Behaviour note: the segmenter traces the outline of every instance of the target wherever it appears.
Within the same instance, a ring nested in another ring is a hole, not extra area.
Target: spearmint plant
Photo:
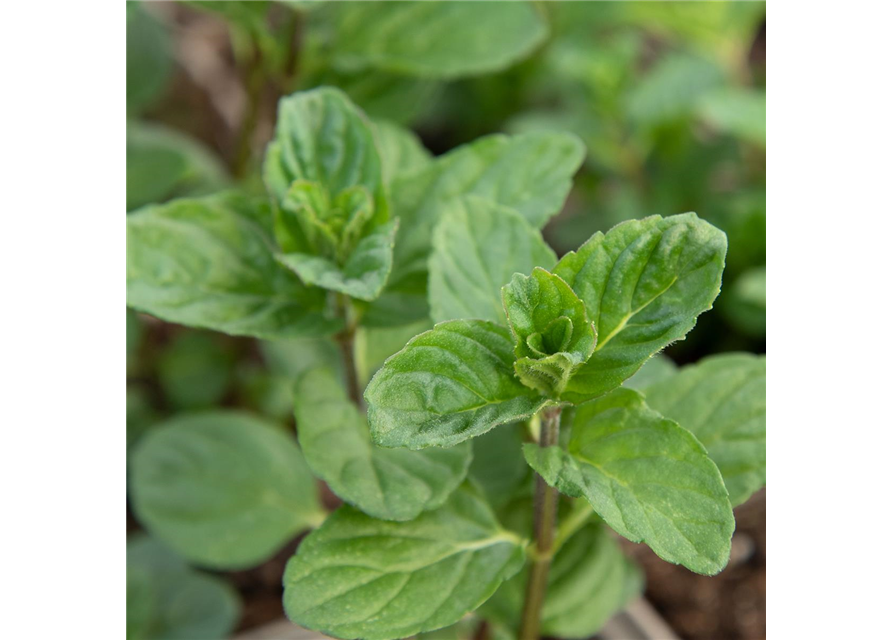
[[[214,569],[241,569],[261,564],[297,534],[310,529],[283,574],[285,613],[296,623],[340,638],[397,639],[452,626],[459,637],[484,620],[494,637],[588,637],[643,587],[640,571],[623,555],[612,532],[649,546],[660,557],[706,576],[727,565],[735,523],[732,509],[765,483],[765,360],[749,354],[718,355],[677,371],[654,355],[689,332],[719,294],[727,246],[725,234],[692,213],[628,221],[592,237],[559,261],[538,230],[561,208],[584,154],[579,140],[559,132],[488,136],[433,159],[409,132],[391,123],[371,121],[339,90],[324,87],[283,98],[263,169],[266,198],[235,191],[144,207],[128,216],[128,305],[171,322],[269,340],[314,337],[340,346],[340,365],[323,364],[297,377],[293,387],[297,437],[251,414],[223,410],[185,414],[148,433],[132,453],[131,495],[136,516],[151,533],[190,563]],[[376,362],[358,362],[358,335],[427,325],[367,379]],[[326,484],[345,504],[327,515],[317,495],[316,478]]]

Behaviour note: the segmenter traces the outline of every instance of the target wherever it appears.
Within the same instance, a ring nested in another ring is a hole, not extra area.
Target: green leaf
[[[219,159],[200,143],[177,131],[161,125],[138,122],[128,122],[126,146],[127,188],[127,211],[132,210],[147,204],[162,202],[177,196],[198,196],[213,192],[223,187],[227,181],[226,172]]]
[[[364,187],[372,196],[375,210],[374,227],[388,219],[388,207],[382,172],[382,165],[373,134],[372,126],[364,114],[352,104],[342,91],[330,87],[324,87],[283,97],[279,103],[275,136],[267,150],[264,166],[264,179],[269,190],[277,202],[282,202],[295,180],[321,184],[331,201],[345,190],[356,187]]]
[[[473,458],[469,471],[469,475],[483,491],[489,504],[498,510],[510,501],[529,474],[529,469],[521,456],[524,422],[492,430],[472,441],[473,449]]]
[[[302,253],[278,254],[277,259],[280,263],[294,271],[305,284],[344,293],[354,298],[368,301],[376,298],[381,292],[391,270],[392,263],[394,239],[397,229],[397,219],[378,227],[359,241],[355,248],[350,254],[343,266],[330,258]]]
[[[593,508],[615,531],[634,542],[645,542],[663,559],[706,575],[716,574],[727,565],[735,522],[727,492],[720,474],[704,448],[691,433],[647,407],[640,393],[621,388],[605,398],[577,407],[568,450],[525,444],[524,451],[527,462],[551,485],[573,497],[584,496]]]
[[[315,482],[294,440],[274,425],[245,413],[218,411],[190,414],[173,418],[144,437],[133,457],[132,484],[134,508],[141,522],[163,541],[189,560],[208,567],[234,569],[252,567],[266,560],[299,532],[319,522],[322,516]]]
[[[276,262],[266,214],[270,211],[261,201],[234,194],[224,194],[198,199],[185,199],[141,209],[127,217],[127,304],[167,321],[234,334],[271,339],[327,334],[339,330],[339,322],[324,315],[325,292],[307,289],[294,274]]]
[[[723,84],[725,80],[722,69],[714,62],[705,58],[685,53],[675,53],[666,56],[657,62],[635,87],[628,100],[628,116],[640,125],[652,125],[659,124],[690,115],[694,112],[700,99],[707,93]]]
[[[698,104],[699,115],[711,125],[721,131],[729,133],[749,142],[765,147],[766,141],[766,99],[765,92],[751,89],[729,87],[711,92],[703,97]]]
[[[413,521],[396,523],[374,519],[348,506],[341,507],[318,529],[305,538],[294,557],[288,562],[283,580],[285,591],[283,602],[287,616],[295,623],[339,638],[381,640],[405,637],[451,625],[479,606],[506,580],[520,569],[524,561],[523,541],[501,528],[491,510],[478,493],[465,486],[459,488],[441,508],[424,513]]]
[[[448,447],[488,431],[496,426],[528,418],[550,402],[517,381],[512,370],[514,359],[509,329],[484,321],[458,320],[441,323],[410,341],[405,348],[385,362],[366,387],[365,398],[369,405],[368,417],[374,442],[384,446],[417,449],[432,446]]]
[[[374,130],[383,166],[383,171],[386,183],[390,183],[394,179],[422,169],[431,162],[432,156],[413,132],[395,123],[384,120],[376,120],[374,124]]]
[[[234,362],[232,355],[213,335],[191,331],[187,331],[176,336],[159,357],[157,365],[158,380],[166,400],[179,409],[209,408],[221,403],[232,381]]]
[[[597,634],[608,619],[623,608],[634,597],[643,591],[643,576],[638,567],[626,557],[602,523],[590,523],[575,534],[563,545],[554,558],[549,572],[546,596],[542,611],[541,630],[543,636],[562,638],[589,638]],[[517,630],[524,599],[524,591],[529,571],[524,570],[507,582],[484,605],[478,613],[489,620]]]
[[[328,369],[317,369],[307,373],[295,385],[295,415],[301,447],[308,464],[315,474],[326,482],[335,494],[369,515],[380,519],[404,521],[413,519],[423,511],[439,507],[464,479],[471,461],[471,449],[468,443],[445,449],[433,448],[422,451],[379,448],[372,443],[365,418],[348,399],[338,379]]]
[[[639,369],[645,361],[672,342],[683,338],[694,325],[699,314],[711,308],[720,288],[727,245],[726,234],[691,213],[664,218],[653,216],[620,224],[605,234],[598,232],[577,251],[566,254],[553,271],[570,285],[584,303],[589,316],[595,323],[598,339],[594,354],[572,378],[561,399],[580,404],[615,388]]]
[[[534,5],[525,3],[407,2],[365,2],[333,5],[335,24],[333,48],[335,66],[342,70],[354,71],[371,67],[402,74],[423,77],[449,78],[493,72],[503,69],[529,55],[548,35],[547,25]]]
[[[144,110],[158,99],[170,76],[173,68],[172,49],[170,37],[165,27],[139,3],[127,3],[126,28],[126,100],[128,113]]]
[[[420,322],[393,327],[380,328],[360,327],[357,332],[355,339],[355,356],[358,375],[362,387],[366,386],[371,377],[388,358],[403,348],[410,339],[423,332],[431,329],[433,325],[428,319]]]
[[[561,278],[537,266],[530,277],[515,273],[510,283],[502,288],[504,308],[515,342],[515,372],[523,384],[554,398],[560,396],[574,372],[591,356],[596,344],[595,326],[588,318],[584,304]]]
[[[404,300],[403,323],[409,323],[427,315],[426,287],[428,279],[427,271],[433,231],[452,199],[468,195],[475,195],[516,210],[537,229],[560,210],[572,185],[572,178],[584,158],[585,149],[577,137],[567,133],[538,132],[516,136],[492,135],[456,149],[434,160],[428,167],[397,179],[390,185],[394,212],[402,220],[395,247],[394,269],[385,292],[415,300],[415,307]],[[422,314],[418,316],[409,315],[410,309]],[[377,307],[386,303],[384,298]]]
[[[475,318],[504,324],[505,317],[500,290],[515,272],[530,273],[536,266],[551,268],[558,260],[540,235],[520,214],[509,208],[476,196],[453,200],[443,208],[440,221],[434,231],[433,248],[429,262],[429,278],[428,295],[432,318],[435,322],[463,318]]]
[[[229,637],[239,619],[241,605],[238,594],[226,581],[194,570],[161,544],[145,535],[138,535],[127,540],[127,640],[194,640],[198,638],[213,640]]]
[[[766,357],[739,353],[713,356],[704,359],[694,365],[684,367],[675,375],[656,382],[643,389],[649,406],[692,432],[706,448],[721,472],[733,506],[741,504],[766,483]]]
[[[653,384],[667,379],[673,377],[678,370],[677,366],[673,360],[667,356],[662,354],[657,354],[644,363],[642,367],[632,376],[622,383],[624,387],[644,392],[647,387]]]

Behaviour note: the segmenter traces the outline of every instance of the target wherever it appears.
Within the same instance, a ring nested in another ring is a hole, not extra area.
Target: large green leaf
[[[376,145],[371,124],[340,90],[328,86],[296,94],[280,99],[275,136],[268,147],[264,165],[264,177],[267,187],[277,202],[283,201],[289,189],[295,181],[304,181],[321,185],[332,201],[341,193],[353,187],[363,187],[372,195],[377,223],[387,220],[388,205],[384,186],[382,165]]]
[[[185,199],[141,209],[127,217],[127,304],[132,307],[168,321],[240,335],[272,339],[324,334],[339,330],[338,322],[324,315],[325,298],[323,291],[307,289],[292,272],[278,264],[274,258],[268,207],[261,201],[234,194],[224,194],[198,199]]]
[[[505,68],[529,54],[546,38],[548,31],[546,23],[534,6],[526,2],[498,3],[452,2],[363,2],[337,4],[332,8],[335,14],[334,64],[342,70],[353,71],[370,67],[413,76],[447,78],[491,72]]]
[[[615,531],[635,542],[646,542],[661,558],[706,575],[717,574],[728,562],[735,522],[727,492],[719,472],[704,448],[691,433],[647,407],[641,394],[633,390],[621,389],[602,399],[577,407],[567,452],[558,447],[541,448],[530,443],[524,446],[526,460],[549,484],[574,497],[584,496],[594,509]]]
[[[214,568],[243,568],[261,564],[297,533],[320,521],[323,517],[315,483],[295,441],[274,425],[245,413],[217,411],[177,416],[144,437],[133,457],[132,476],[133,505],[140,521],[164,542],[193,562]]]
[[[571,379],[562,398],[577,403],[599,396],[615,388],[638,370],[646,360],[672,342],[683,338],[694,325],[699,314],[710,309],[719,292],[727,245],[726,234],[691,213],[664,218],[653,216],[620,224],[605,234],[597,233],[578,250],[563,257],[553,271],[568,283],[585,303],[589,318],[595,322],[598,340],[594,354]]]
[[[341,638],[375,640],[401,638],[451,625],[479,606],[506,580],[520,569],[524,560],[523,541],[501,527],[489,507],[478,493],[466,485],[461,487],[437,510],[426,512],[410,522],[391,522],[374,519],[348,506],[341,507],[322,526],[307,537],[287,565],[283,580],[285,588],[284,605],[287,616],[297,624]]]
[[[573,374],[592,354],[596,344],[595,324],[590,321],[583,303],[561,278],[537,266],[530,277],[515,273],[510,283],[503,287],[502,292],[505,311],[515,342],[515,372],[522,383],[553,398],[558,398]]]
[[[464,479],[471,461],[471,448],[468,442],[450,448],[430,448],[423,451],[379,448],[372,443],[366,419],[348,399],[339,380],[327,369],[315,369],[302,376],[295,385],[295,414],[301,448],[310,467],[338,496],[373,517],[389,520],[411,520],[425,510],[439,507]]]
[[[321,256],[302,253],[293,253],[281,254],[276,257],[280,263],[294,271],[304,283],[343,293],[360,300],[373,300],[381,293],[392,267],[394,237],[397,230],[397,220],[376,227],[370,233],[360,240],[343,265],[339,265],[335,260]]]
[[[145,535],[127,538],[127,640],[194,640],[198,638],[213,640],[229,637],[239,618],[240,602],[236,591],[224,580],[195,571],[163,545]]]
[[[397,124],[384,120],[376,120],[374,124],[374,130],[382,163],[385,181],[389,183],[396,178],[420,170],[431,162],[432,156],[413,132]]]
[[[430,257],[428,295],[432,318],[435,322],[463,318],[475,318],[505,324],[505,314],[500,293],[501,287],[510,280],[513,273],[529,273],[536,267],[552,268],[558,259],[539,234],[520,214],[509,208],[475,195],[453,200],[444,207],[433,237],[433,250]]]
[[[545,600],[542,611],[541,628],[543,636],[562,638],[590,638],[599,632],[606,621],[643,590],[643,576],[637,566],[625,557],[620,547],[603,524],[594,522],[586,525],[564,544],[553,559],[549,574]],[[506,582],[478,612],[488,620],[516,629],[520,620],[524,597],[524,590],[529,572],[525,570]]]
[[[373,441],[384,446],[418,449],[430,446],[451,446],[488,431],[493,427],[529,417],[550,402],[520,383],[515,377],[512,367],[514,360],[512,339],[508,329],[489,322],[477,320],[458,320],[441,323],[410,341],[405,348],[386,361],[367,386],[365,396],[369,406],[368,414]]]
[[[676,374],[643,388],[648,405],[692,432],[706,448],[721,472],[733,506],[743,503],[755,491],[765,485],[766,477],[766,356],[738,353],[711,356],[694,365],[684,367]]]
[[[127,211],[152,203],[159,203],[178,196],[200,196],[220,189],[227,181],[226,172],[219,159],[200,143],[177,131],[161,125],[133,121],[127,124],[126,151]]]
[[[436,159],[424,169],[397,179],[390,185],[394,212],[401,220],[395,248],[394,269],[385,292],[415,300],[414,307],[404,300],[404,313],[390,320],[407,323],[421,318],[410,311],[427,315],[426,297],[427,271],[433,231],[451,199],[468,195],[476,195],[516,210],[531,224],[539,228],[553,215],[560,210],[572,185],[572,178],[584,158],[585,150],[580,140],[570,133],[538,132],[516,136],[492,135],[456,149]],[[385,296],[376,306],[385,306]]]

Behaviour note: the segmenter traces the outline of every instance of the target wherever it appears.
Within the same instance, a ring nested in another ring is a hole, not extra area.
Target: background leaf
[[[549,574],[546,597],[542,611],[541,632],[543,636],[562,638],[590,638],[600,631],[605,622],[643,590],[643,575],[637,566],[625,557],[619,546],[602,523],[594,522],[586,525],[564,544],[553,559]],[[521,616],[528,571],[524,570],[503,585],[478,612],[486,619],[517,631]]]
[[[430,446],[451,446],[487,431],[496,426],[519,420],[534,414],[548,402],[520,383],[514,376],[512,342],[508,329],[488,322],[457,320],[438,324],[432,329],[412,339],[403,350],[391,357],[371,380],[365,392],[373,441],[384,446],[418,449]]]
[[[198,638],[212,640],[228,638],[239,618],[241,606],[238,595],[230,585],[221,579],[193,570],[178,557],[158,542],[145,535],[129,536],[127,543],[127,640],[194,640]]]
[[[322,520],[322,511],[318,500],[316,484],[294,440],[270,423],[241,412],[214,411],[176,417],[145,435],[132,459],[132,498],[137,517],[160,539],[191,561],[209,567],[234,569],[254,566],[267,559],[296,534]]]
[[[264,227],[262,221],[269,210],[263,202],[234,194],[224,194],[198,199],[185,199],[142,209],[127,217],[127,305],[167,321],[234,334],[271,339],[325,334],[339,330],[338,322],[324,316],[324,293],[305,288],[296,276],[275,261],[269,228]]]
[[[674,341],[683,338],[694,325],[699,314],[710,309],[719,292],[727,245],[726,234],[690,213],[664,218],[657,216],[622,223],[605,234],[597,233],[578,250],[564,256],[553,271],[569,284],[585,303],[589,316],[596,324],[598,340],[594,354],[572,378],[562,399],[577,403],[596,397],[618,386],[654,354]]]
[[[451,448],[432,448],[421,451],[381,448],[373,445],[365,418],[348,399],[339,380],[328,369],[315,369],[300,378],[295,385],[295,415],[301,447],[310,468],[341,498],[371,516],[382,519],[403,521],[413,519],[423,511],[439,507],[464,479],[471,461],[471,448],[467,442]]]
[[[332,7],[336,23],[333,47],[335,65],[342,70],[353,71],[370,67],[413,76],[446,78],[490,72],[505,68],[529,54],[548,34],[547,26],[536,9],[527,2],[499,3],[446,2],[364,2],[339,4]]]
[[[516,272],[529,273],[537,266],[551,268],[558,260],[540,235],[520,214],[509,208],[479,197],[469,196],[451,201],[444,209],[432,239],[433,249],[429,262],[429,278],[428,295],[432,318],[435,322],[463,318],[476,318],[504,324],[506,320],[500,290]]]
[[[501,583],[519,570],[524,560],[522,540],[502,529],[482,497],[466,485],[459,488],[441,508],[424,513],[413,521],[396,523],[374,519],[348,506],[341,507],[321,527],[306,538],[286,567],[284,605],[288,617],[297,624],[342,638],[363,638],[370,640],[401,638],[451,625],[485,601]]]
[[[522,422],[489,431],[473,440],[473,459],[468,473],[483,491],[490,505],[498,509],[510,501],[522,483],[528,478],[529,470],[521,454],[523,441],[523,434],[526,424]]]
[[[693,433],[705,447],[721,472],[733,506],[741,504],[766,483],[766,363],[765,356],[740,353],[707,357],[696,364],[684,367],[673,376],[657,381],[643,389],[648,405]]]
[[[551,485],[573,497],[584,496],[594,509],[615,531],[635,542],[644,542],[662,558],[701,574],[714,575],[724,568],[728,561],[735,522],[722,477],[702,446],[689,432],[646,406],[640,393],[623,388],[602,399],[577,407],[568,451],[555,447],[543,448],[526,443],[524,451],[527,462]]]
[[[432,159],[431,153],[427,150],[414,132],[395,123],[384,120],[376,120],[374,124],[374,131],[383,167],[384,177],[386,184],[403,175],[417,171],[426,166]]]
[[[128,114],[144,110],[159,98],[173,70],[172,47],[166,28],[138,2],[127,3],[126,28],[126,98]]]

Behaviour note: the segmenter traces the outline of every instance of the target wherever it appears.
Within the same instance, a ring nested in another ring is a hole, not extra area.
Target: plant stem
[[[243,82],[247,97],[247,103],[246,108],[237,137],[232,170],[236,178],[244,176],[250,162],[252,153],[252,142],[259,119],[261,98],[264,86],[264,76],[261,52],[253,36],[251,42],[251,56],[243,70]]]
[[[545,598],[548,574],[552,557],[558,499],[558,491],[549,486],[541,476],[537,474],[534,501],[534,520],[535,554],[528,579],[521,623],[520,640],[538,640],[539,634],[541,611]],[[539,443],[540,448],[558,445],[561,407],[551,407],[543,411]]]
[[[362,394],[356,362],[355,353],[356,332],[357,324],[353,312],[350,299],[345,296],[339,296],[338,305],[345,322],[345,329],[335,336],[341,354],[348,394],[351,400],[361,411],[365,412],[365,405]]]

